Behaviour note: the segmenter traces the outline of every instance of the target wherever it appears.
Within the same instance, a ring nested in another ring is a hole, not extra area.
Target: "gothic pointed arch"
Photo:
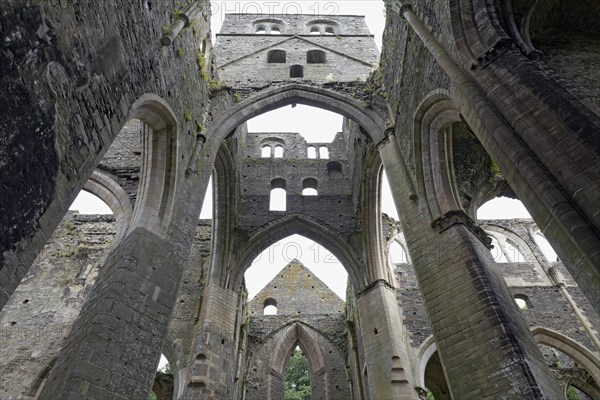
[[[424,391],[430,390],[436,400],[450,400],[450,391],[443,369],[435,341],[432,335],[423,342],[419,348],[417,363],[417,386]]]
[[[536,342],[555,348],[572,358],[578,364],[585,368],[598,385],[600,385],[600,359],[584,346],[565,335],[559,332],[543,327],[538,326],[531,329],[532,334]]]
[[[393,274],[389,269],[385,261],[383,245],[385,241],[382,236],[381,209],[381,181],[383,170],[382,160],[374,145],[369,150],[365,161],[364,184],[362,188],[362,197],[366,205],[362,208],[364,224],[364,229],[367,233],[365,236],[366,243],[365,244],[366,256],[368,260],[366,264],[369,269],[369,280],[374,281],[380,279],[384,279],[390,283],[394,282]]]
[[[310,369],[313,374],[321,371],[324,367],[324,356],[321,349],[306,325],[296,322],[288,326],[282,330],[283,335],[279,339],[275,347],[272,351],[271,358],[271,368],[282,375],[284,374],[288,358],[293,351],[296,345],[299,345],[307,357],[309,363]]]
[[[133,208],[129,197],[123,188],[105,173],[95,170],[85,185],[83,189],[95,195],[106,203],[110,208],[114,215],[116,223],[116,234],[113,242],[118,243],[121,238],[125,235],[131,221],[133,213]]]
[[[209,276],[210,283],[217,282],[221,282],[224,278],[225,269],[219,266],[227,265],[233,251],[235,236],[233,233],[234,219],[234,199],[235,195],[234,170],[233,160],[227,147],[224,143],[219,149],[215,160],[213,169],[214,175],[214,199],[212,237],[211,264]]]
[[[452,101],[448,92],[444,90],[437,90],[430,93],[420,104],[414,116],[413,141],[414,164],[416,173],[417,190],[421,198],[425,199],[432,220],[439,218],[449,212],[461,210],[459,196],[454,178],[452,154],[452,123],[461,121],[459,111]]]
[[[347,269],[349,278],[357,292],[364,288],[368,283],[367,277],[362,268],[362,264],[357,253],[349,243],[333,230],[324,226],[314,219],[302,215],[290,214],[277,220],[255,234],[247,240],[237,255],[234,269],[230,272],[225,286],[235,291],[242,283],[243,274],[257,256],[270,245],[293,234],[299,234],[320,244],[328,249],[342,264]]]
[[[298,84],[291,84],[266,90],[247,98],[224,112],[209,127],[210,134],[214,139],[211,144],[213,151],[216,151],[224,139],[241,124],[254,117],[290,104],[302,104],[320,108],[337,113],[354,120],[361,125],[376,144],[382,139],[386,121],[375,111],[366,109],[358,100],[331,90],[313,86]]]
[[[246,391],[247,398],[282,399],[283,395],[286,367],[290,358],[296,347],[300,347],[308,362],[312,394],[312,398],[325,399],[344,399],[349,398],[348,388],[340,384],[348,381],[348,372],[338,347],[325,336],[309,324],[299,321],[291,321],[277,329],[269,336],[251,358],[248,363],[246,379],[248,383]]]
[[[127,120],[138,119],[143,122],[142,135],[142,161],[140,181],[137,200],[134,210],[130,230],[141,226],[161,234],[165,234],[171,220],[178,176],[182,173],[183,168],[179,160],[178,142],[180,131],[175,113],[167,102],[154,94],[147,94],[140,97],[131,107]]]

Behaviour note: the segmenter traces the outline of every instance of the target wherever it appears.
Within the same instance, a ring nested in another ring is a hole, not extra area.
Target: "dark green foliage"
[[[170,364],[168,363],[167,363],[158,371],[166,374],[172,374],[172,368]]]
[[[286,369],[284,388],[285,393],[284,400],[311,400],[310,375],[307,358],[297,347],[289,359],[289,362]]]
[[[570,400],[580,400],[580,398],[576,390],[573,386],[569,386],[567,390],[567,399]]]

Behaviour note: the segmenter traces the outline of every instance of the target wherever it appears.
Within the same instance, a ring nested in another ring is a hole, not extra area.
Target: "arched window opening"
[[[326,54],[324,51],[320,50],[309,50],[307,53],[307,63],[310,64],[322,64],[326,63]]]
[[[270,32],[270,34],[275,35],[280,35],[281,33],[280,28],[277,26],[272,26]]]
[[[391,261],[393,264],[408,263],[408,258],[405,250],[401,244],[394,240],[390,246],[389,251]]]
[[[534,234],[534,239],[540,250],[544,256],[547,260],[547,261],[551,262],[560,261],[556,253],[546,238],[539,231]]]
[[[343,130],[343,125],[344,117],[337,113],[320,108],[301,104],[298,104],[294,107],[290,105],[266,112],[255,117],[247,121],[247,126],[248,132],[298,132],[306,141],[308,146],[315,146],[315,143],[323,144],[332,142],[335,138],[337,133]],[[280,144],[284,144],[282,140],[279,142],[272,140],[260,143],[273,145]]]
[[[321,33],[319,27],[315,26],[311,27],[310,31],[310,35],[320,35]]]
[[[343,171],[342,164],[336,161],[331,161],[327,163],[327,167],[328,173],[340,173],[340,175]]]
[[[278,178],[279,179],[274,179],[271,183],[272,190],[270,196],[270,211],[286,211],[286,189],[285,191],[286,184],[285,180]]]
[[[303,66],[301,65],[292,65],[290,68],[290,78],[302,78],[304,77],[303,70]]]
[[[312,240],[298,234],[294,234],[277,241],[257,255],[244,275],[249,300],[253,299],[271,280],[281,273],[282,269],[295,259],[299,261],[310,270],[342,300],[346,298],[347,281],[348,273],[342,264],[327,248]],[[277,305],[280,313],[283,309],[283,300],[279,299]]]
[[[69,208],[69,210],[77,211],[80,214],[94,214],[111,215],[114,213],[109,206],[102,200],[97,196],[82,189]]]
[[[271,298],[267,298],[263,303],[264,307],[263,311],[263,315],[277,315],[277,303],[275,299]]]
[[[527,218],[531,218],[531,216],[521,201],[514,199],[503,197],[496,197],[479,207],[477,211],[477,218],[480,220],[504,219]]]
[[[314,146],[309,146],[307,149],[307,157],[310,159],[316,159],[316,150]]]
[[[172,368],[166,357],[162,354],[161,353],[161,357],[159,363],[157,367],[157,372],[160,372],[168,374],[172,374]]]
[[[213,219],[213,177],[211,176],[208,183],[201,210],[200,214],[199,219]]]
[[[325,146],[321,146],[319,149],[319,158],[322,159],[329,159],[329,151],[327,147]]]
[[[317,187],[318,189],[318,182],[316,179],[312,178],[307,178],[303,180],[303,189],[302,194],[305,196],[317,196],[318,194]]]
[[[389,184],[385,170],[383,170],[381,176],[381,181],[380,179],[381,186],[380,190],[381,194],[380,198],[381,204],[380,203],[381,212],[386,214],[390,217],[399,222],[399,218],[393,198],[390,185]]]
[[[491,253],[493,258],[496,263],[508,263],[508,260],[501,247],[498,241],[495,237],[492,237],[492,247],[490,250]]]
[[[296,346],[289,359],[285,370],[284,387],[285,399],[310,399],[311,395],[310,374],[308,360],[298,345]]]
[[[148,399],[154,399],[158,400],[170,398],[173,398],[174,384],[173,386],[174,378],[174,372],[171,365],[168,361],[165,356],[161,354],[161,358],[157,367],[157,371],[152,388],[152,391]]]
[[[266,34],[266,30],[265,26],[264,26],[260,25],[262,26],[258,26],[255,33],[258,34]]]
[[[270,211],[286,211],[286,190],[281,188],[271,189],[270,202]]]
[[[334,35],[335,33],[335,31],[333,27],[329,26],[325,28],[325,35]]]
[[[272,149],[271,146],[267,145],[266,145],[261,148],[261,157],[264,158],[270,158]]]
[[[274,49],[276,50],[272,50],[268,51],[267,56],[267,62],[270,63],[286,63],[286,53],[284,50]]]
[[[275,147],[274,152],[274,157],[277,158],[283,158],[284,150],[284,148],[283,147],[278,145],[278,146]]]
[[[431,356],[425,367],[424,383],[428,390],[426,400],[450,400],[450,392],[443,370],[438,352],[436,350]]]
[[[315,189],[309,188],[305,188],[307,189],[303,189],[302,194],[304,196],[318,196],[318,191]]]
[[[520,309],[524,311],[526,311],[530,309],[531,308],[531,304],[529,299],[528,296],[522,294],[518,294],[514,296],[515,301]]]

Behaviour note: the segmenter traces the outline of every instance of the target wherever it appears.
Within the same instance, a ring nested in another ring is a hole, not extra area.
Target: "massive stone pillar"
[[[235,376],[237,347],[236,339],[238,302],[239,295],[235,292],[210,283],[204,291],[202,301],[200,317],[196,329],[194,341],[188,364],[190,366],[183,399],[231,399],[234,393],[237,380]]]
[[[563,396],[532,337],[525,321],[519,312],[502,277],[494,270],[490,253],[482,241],[483,236],[473,222],[460,210],[448,212],[436,221],[429,220],[429,204],[423,192],[414,192],[409,174],[395,139],[392,135],[390,140],[380,147],[380,152],[400,217],[417,277],[425,302],[440,356],[453,398],[462,400],[503,399],[557,399]]]
[[[124,400],[146,399],[153,382],[163,343],[185,261],[179,257],[167,240],[143,228],[137,228],[127,235],[108,257],[98,276],[92,295],[86,302],[70,334],[67,345],[63,350],[38,399],[120,399]]]
[[[368,391],[371,399],[384,400],[395,400],[418,399],[414,386],[407,351],[405,336],[401,318],[396,300],[395,291],[386,281],[381,280],[375,282],[357,295],[357,304],[365,362],[362,372],[367,382]]]

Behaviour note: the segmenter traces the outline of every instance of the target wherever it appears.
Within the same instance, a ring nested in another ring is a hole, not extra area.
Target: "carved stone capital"
[[[462,210],[451,210],[444,214],[443,216],[436,219],[431,223],[431,227],[441,233],[454,225],[461,224],[471,231],[487,248],[492,249],[492,240],[482,228],[477,225],[475,221],[471,218]]]

